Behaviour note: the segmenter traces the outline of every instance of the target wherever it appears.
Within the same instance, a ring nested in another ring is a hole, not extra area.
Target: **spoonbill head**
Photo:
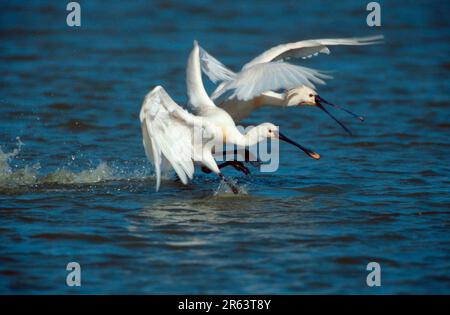
[[[328,105],[335,108],[343,111],[354,117],[358,118],[360,121],[364,121],[364,117],[356,114],[347,109],[332,103],[324,99],[313,89],[309,87],[302,85],[302,86],[289,90],[286,94],[286,106],[315,106],[319,108],[323,111],[340,125],[347,133],[352,134],[352,132],[341,122],[331,113],[323,105]]]
[[[315,99],[316,95],[318,95],[316,91],[313,89],[309,87],[303,85],[289,90],[288,90],[286,94],[286,99],[287,101],[285,105],[290,106],[311,105],[312,106],[316,105],[316,101]]]

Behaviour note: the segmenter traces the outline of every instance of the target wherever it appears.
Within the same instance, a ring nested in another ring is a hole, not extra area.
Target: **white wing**
[[[332,77],[317,70],[283,62],[267,62],[269,63],[257,64],[244,70],[237,74],[234,80],[222,83],[212,95],[211,99],[216,100],[222,97],[229,99],[238,98],[236,99],[246,101],[267,91],[274,91],[282,89],[290,89],[300,85],[305,85],[314,88],[314,83],[321,84],[325,84],[324,79],[329,79]]]
[[[199,47],[200,49],[200,53],[201,69],[208,77],[213,83],[217,83],[221,81],[228,81],[233,79],[236,75],[233,71],[228,68],[215,58],[208,53],[203,48]]]
[[[205,89],[203,84],[202,77],[200,55],[200,49],[197,41],[194,41],[193,48],[189,56],[187,64],[186,75],[186,83],[187,87],[188,103],[190,107],[195,113],[200,114],[204,111],[207,111],[211,108],[217,107],[209,97]]]
[[[383,35],[378,36],[356,38],[326,39],[305,40],[297,42],[278,45],[264,52],[243,66],[243,70],[251,67],[257,64],[280,60],[285,60],[291,58],[309,58],[320,53],[330,54],[330,49],[326,46],[345,45],[368,45],[382,43]]]
[[[159,190],[161,178],[161,169],[164,163],[170,163],[182,182],[186,184],[188,179],[192,179],[194,172],[193,155],[194,147],[193,138],[194,128],[204,128],[198,123],[198,118],[188,112],[175,103],[161,86],[157,86],[150,92],[146,96],[140,111],[140,118],[143,137],[143,142],[146,154],[150,161],[154,164],[156,176],[156,191]]]

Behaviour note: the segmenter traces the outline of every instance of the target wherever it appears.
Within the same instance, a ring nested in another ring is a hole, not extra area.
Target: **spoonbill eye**
[[[313,94],[309,94],[309,97],[313,97],[314,95]]]

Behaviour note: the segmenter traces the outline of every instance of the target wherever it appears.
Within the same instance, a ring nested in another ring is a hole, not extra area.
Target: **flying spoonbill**
[[[265,105],[282,106],[313,105],[318,107],[326,113],[351,135],[350,130],[344,125],[325,108],[324,104],[340,109],[361,120],[365,119],[337,105],[330,103],[319,96],[315,89],[315,84],[325,84],[324,80],[333,78],[321,71],[285,62],[291,58],[300,58],[304,59],[316,56],[320,53],[331,54],[328,46],[343,45],[350,45],[354,46],[378,44],[385,37],[381,36],[376,36],[357,38],[323,39],[306,40],[297,42],[278,45],[264,52],[243,66],[239,72],[234,72],[228,68],[202,48],[200,50],[201,65],[203,71],[213,83],[220,83],[211,96],[212,100],[229,113],[236,122],[238,122],[248,116],[253,111]],[[276,90],[287,90],[283,93],[277,93]]]
[[[231,189],[237,195],[238,189],[234,184],[224,177],[213,156],[215,144],[223,145],[224,143],[235,144],[239,146],[252,146],[268,138],[276,138],[287,142],[297,147],[314,159],[319,159],[320,155],[285,137],[273,123],[263,123],[249,130],[246,134],[242,134],[237,128],[231,116],[224,110],[216,106],[209,97],[203,85],[201,74],[199,50],[198,44],[194,40],[194,46],[188,59],[186,80],[187,84],[187,92],[190,105],[196,109],[196,115],[190,113],[175,103],[161,85],[156,87],[146,95],[140,113],[140,119],[143,138],[143,143],[147,157],[154,164],[156,176],[156,191],[160,189],[161,171],[171,166],[175,171],[183,184],[187,184],[189,179],[193,179],[194,169],[194,163],[202,166],[218,175]],[[196,139],[195,134],[201,135],[201,139]]]

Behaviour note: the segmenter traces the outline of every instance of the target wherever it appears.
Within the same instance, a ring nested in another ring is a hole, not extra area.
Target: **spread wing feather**
[[[259,55],[243,66],[243,70],[247,69],[257,64],[280,60],[287,60],[291,58],[303,58],[303,59],[318,55],[319,53],[330,54],[330,49],[326,46],[347,45],[356,46],[377,44],[381,43],[384,37],[381,35],[367,37],[355,38],[325,39],[304,40],[298,42],[283,44],[273,47]]]
[[[200,53],[201,69],[208,77],[213,83],[217,83],[223,81],[228,81],[234,78],[236,74],[207,52],[207,51],[200,47]]]
[[[314,88],[314,84],[325,84],[325,79],[330,79],[330,76],[320,71],[313,69],[283,62],[267,62],[269,63],[258,64],[251,67],[238,73],[234,79],[230,81],[222,83],[210,97],[214,100],[221,98],[222,95],[233,91],[227,99],[235,98],[246,101],[267,91],[274,91],[282,89],[290,89],[301,85],[305,85]]]
[[[199,124],[196,117],[185,110],[175,103],[161,86],[157,86],[150,92],[146,96],[143,103],[140,114],[140,118],[143,137],[143,143],[147,157],[153,164],[155,168],[156,180],[156,190],[159,190],[161,179],[161,172],[164,166],[170,165],[174,169],[181,181],[185,184],[193,177],[194,172],[193,153],[195,145],[193,141],[194,128],[205,128]]]

